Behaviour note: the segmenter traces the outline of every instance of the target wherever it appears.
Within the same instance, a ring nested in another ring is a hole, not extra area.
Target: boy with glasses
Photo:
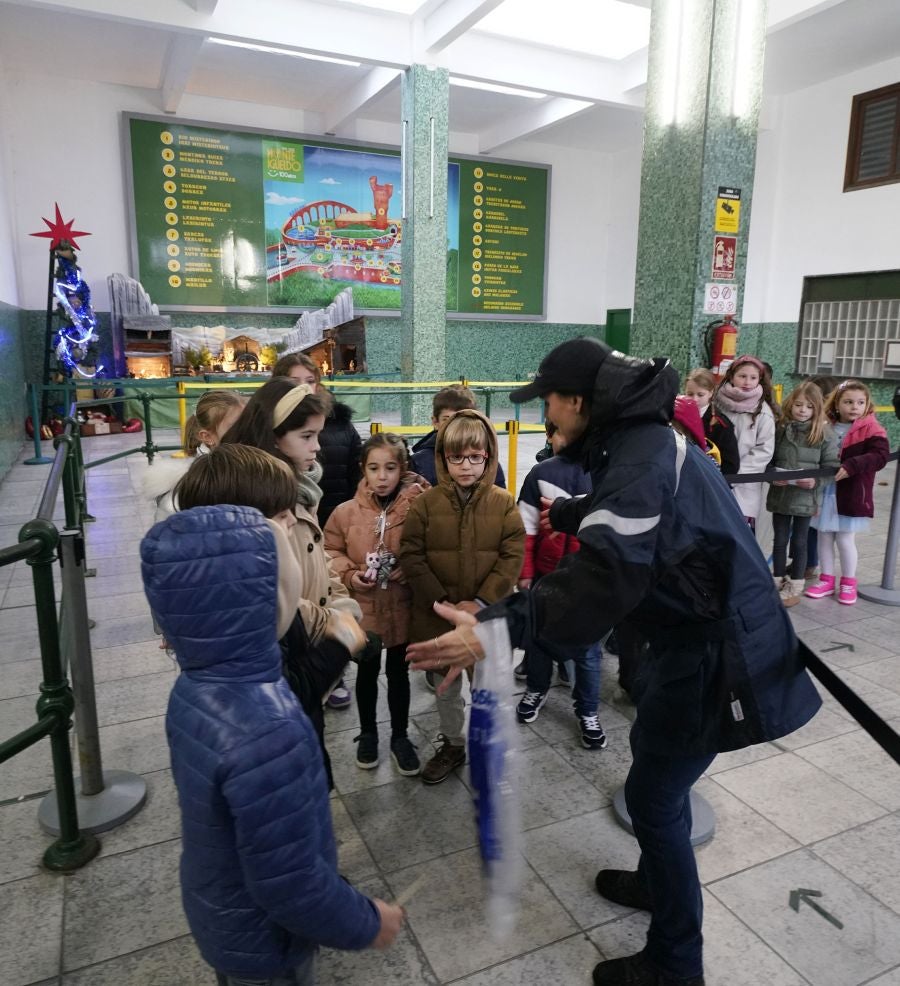
[[[435,452],[437,484],[414,500],[406,518],[398,560],[414,593],[409,636],[411,642],[425,641],[446,632],[452,626],[433,612],[434,602],[446,602],[471,614],[509,594],[515,585],[524,557],[525,530],[511,494],[494,485],[498,460],[497,435],[488,420],[476,410],[462,409],[442,425],[437,434]],[[464,707],[459,678],[444,693],[436,696],[441,729],[436,754],[422,769],[423,783],[438,784],[466,761],[464,737]]]

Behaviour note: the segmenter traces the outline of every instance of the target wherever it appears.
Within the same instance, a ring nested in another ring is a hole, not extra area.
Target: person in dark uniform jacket
[[[777,739],[808,723],[822,703],[799,657],[796,638],[765,561],[731,491],[711,459],[668,425],[680,381],[667,359],[635,360],[587,338],[564,342],[544,358],[534,382],[509,395],[515,403],[542,396],[547,402],[547,418],[567,437],[569,454],[581,456],[592,476],[593,494],[580,500],[545,501],[552,529],[579,536],[580,548],[532,589],[504,599],[472,616],[438,605],[437,614],[455,624],[454,631],[408,648],[414,668],[451,667],[448,677],[484,654],[475,623],[504,618],[513,646],[528,647],[531,640],[586,646],[620,623],[638,625],[651,644],[633,689],[637,714],[630,738],[633,760],[625,786],[626,802],[642,855],[635,871],[601,869],[595,882],[602,897],[652,912],[645,947],[637,954],[599,963],[593,974],[595,986],[703,986],[701,889],[691,843],[690,789],[719,753]]]

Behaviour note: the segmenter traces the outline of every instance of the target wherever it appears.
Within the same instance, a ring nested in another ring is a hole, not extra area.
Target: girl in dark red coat
[[[868,530],[874,511],[873,492],[875,473],[884,467],[890,451],[885,430],[876,420],[870,392],[863,382],[852,379],[843,382],[829,395],[825,407],[826,414],[833,423],[835,433],[840,444],[840,467],[833,482],[825,488],[821,510],[812,523],[819,533],[820,578],[804,592],[808,597],[816,599],[833,594],[835,590],[834,550],[837,545],[842,573],[837,593],[838,603],[852,606],[857,600],[856,570],[858,555],[855,543],[855,532]]]

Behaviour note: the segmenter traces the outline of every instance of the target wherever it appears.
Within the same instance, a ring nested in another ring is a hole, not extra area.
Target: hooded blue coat
[[[191,508],[155,525],[141,543],[142,573],[149,603],[182,668],[170,697],[166,726],[182,817],[181,895],[188,921],[204,959],[220,973],[262,978],[289,974],[318,944],[343,949],[367,948],[378,933],[381,924],[374,903],[347,884],[339,874],[322,757],[314,730],[283,678],[281,652],[276,638],[277,558],[274,538],[261,514],[250,507],[219,506]]]
[[[795,636],[763,556],[731,492],[714,463],[669,426],[679,381],[667,360],[634,360],[603,347],[606,354],[598,368],[590,400],[591,416],[587,430],[567,454],[580,455],[592,477],[593,493],[580,500],[555,500],[549,516],[553,529],[577,535],[581,547],[529,592],[520,593],[480,612],[478,620],[506,617],[513,645],[528,650],[532,639],[543,645],[588,645],[622,622],[634,625],[651,642],[650,657],[643,662],[634,689],[642,746],[660,755],[693,757],[735,749],[784,736],[808,722],[822,703],[798,655]]]

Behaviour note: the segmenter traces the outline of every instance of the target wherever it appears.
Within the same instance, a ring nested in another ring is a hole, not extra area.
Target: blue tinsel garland
[[[82,278],[80,268],[71,260],[57,253],[57,268],[53,291],[59,307],[70,324],[62,326],[54,335],[53,346],[60,366],[70,377],[74,372],[86,379],[93,379],[103,370],[103,366],[96,367],[93,373],[85,373],[79,363],[85,357],[89,344],[99,338],[96,332],[97,320],[90,302],[91,295],[89,286]]]

